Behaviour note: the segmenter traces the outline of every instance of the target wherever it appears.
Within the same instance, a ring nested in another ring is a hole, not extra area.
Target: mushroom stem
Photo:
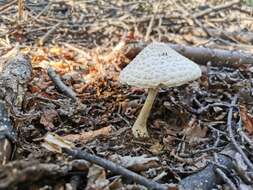
[[[134,136],[137,137],[148,137],[147,124],[147,120],[150,114],[150,112],[156,96],[158,92],[158,88],[149,88],[148,91],[148,95],[146,100],[137,118],[137,119],[134,124],[132,130]]]

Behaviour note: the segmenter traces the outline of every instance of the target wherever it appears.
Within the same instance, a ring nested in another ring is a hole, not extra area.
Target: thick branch
[[[217,49],[213,49],[202,47],[197,47],[181,45],[174,44],[168,43],[169,46],[185,56],[194,61],[202,65],[209,61],[211,61],[214,65],[237,64],[253,64],[253,55],[246,53],[237,51],[233,51]],[[132,43],[127,46],[125,55],[130,59],[132,59],[148,44],[144,43]]]

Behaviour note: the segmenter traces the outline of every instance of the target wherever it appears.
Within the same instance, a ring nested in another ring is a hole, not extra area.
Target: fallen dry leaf
[[[206,137],[206,136],[208,129],[205,127],[203,128],[198,125],[195,119],[194,119],[189,122],[188,127],[184,128],[182,132],[180,133],[185,136],[186,140],[188,140],[190,144],[191,145],[192,145],[199,142],[205,137]]]
[[[50,54],[54,55],[55,56],[60,56],[62,53],[62,48],[61,48],[57,46],[52,46],[54,47],[49,48],[49,50],[48,50]]]
[[[43,114],[40,120],[40,123],[45,126],[47,130],[52,130],[54,128],[54,124],[53,123],[56,118],[58,115],[57,111],[56,111],[53,109],[47,109],[43,111]]]
[[[97,165],[93,164],[89,169],[88,176],[87,175],[88,180],[87,185],[85,189],[88,190],[105,190],[110,188],[108,188],[109,182],[110,181],[106,179],[106,174],[105,169]]]
[[[45,141],[42,143],[42,147],[43,147],[50,151],[55,152],[61,153],[62,152],[62,148],[65,148],[70,149],[74,147],[74,144],[70,143],[72,142],[69,142],[56,134],[51,133],[47,133],[43,139]]]
[[[247,112],[247,109],[245,105],[240,105],[240,115],[244,126],[246,130],[249,134],[253,134],[253,116]]]
[[[71,134],[63,136],[64,139],[67,140],[74,142],[76,141],[80,141],[84,143],[86,143],[90,141],[91,141],[97,137],[102,136],[109,136],[111,134],[112,130],[112,126],[108,126],[97,130],[87,132],[83,132],[78,134]]]
[[[123,189],[124,187],[122,183],[121,177],[120,176],[118,177],[112,181],[109,185],[109,189],[112,190],[114,190]]]
[[[110,155],[110,160],[111,160],[116,163],[120,165],[136,172],[144,171],[150,168],[153,168],[158,167],[158,163],[159,159],[157,157],[153,157],[147,158],[147,155],[138,156],[134,157],[130,156],[121,156],[116,154],[111,156]]]
[[[157,142],[149,148],[149,152],[150,150],[154,155],[158,155],[161,154],[161,153],[163,149],[165,147],[158,142]]]

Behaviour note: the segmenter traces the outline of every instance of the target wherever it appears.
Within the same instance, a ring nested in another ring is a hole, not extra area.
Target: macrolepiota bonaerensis
[[[129,85],[143,88],[148,89],[148,95],[146,100],[132,128],[133,135],[136,137],[148,137],[147,124],[147,120],[150,114],[151,109],[155,99],[160,87],[174,87],[182,85],[194,80],[198,79],[201,75],[201,70],[199,66],[195,63],[187,58],[183,56],[171,48],[167,44],[158,42],[153,42],[146,47],[121,71],[119,78],[120,82]]]

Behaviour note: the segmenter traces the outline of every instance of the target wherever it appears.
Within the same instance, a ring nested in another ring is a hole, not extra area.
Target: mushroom
[[[194,80],[201,76],[201,70],[197,64],[185,57],[180,54],[174,50],[168,45],[164,43],[157,42],[153,42],[143,49],[121,72],[119,78],[120,82],[126,84],[134,86],[148,89],[148,95],[144,104],[132,128],[133,135],[136,137],[148,137],[147,124],[147,120],[150,114],[150,112],[156,96],[159,90],[159,87],[174,87],[182,85]]]

